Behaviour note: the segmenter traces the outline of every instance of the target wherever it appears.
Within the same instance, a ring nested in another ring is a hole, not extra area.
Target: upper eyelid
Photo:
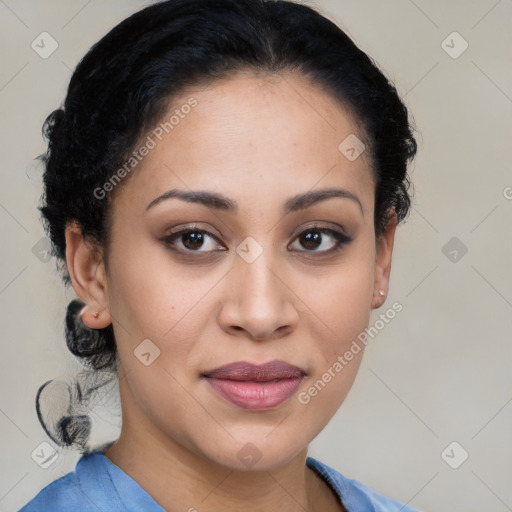
[[[300,231],[296,232],[295,237],[299,236],[301,234],[306,231],[313,230],[317,230],[323,232],[327,232],[336,233],[344,236],[348,238],[351,238],[347,233],[345,229],[339,226],[335,227],[323,226],[316,223],[313,224],[300,229]]]

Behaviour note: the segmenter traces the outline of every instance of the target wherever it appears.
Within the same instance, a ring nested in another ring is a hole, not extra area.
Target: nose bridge
[[[291,295],[287,288],[278,276],[279,268],[279,259],[272,249],[264,247],[253,239],[246,240],[238,246],[230,278],[227,303],[224,305],[221,320],[224,328],[238,330],[243,329],[256,339],[264,339],[270,337],[276,330],[292,326],[297,320],[298,316],[291,301]]]
[[[249,308],[253,308],[257,311],[261,312],[271,307],[275,312],[283,299],[282,283],[276,276],[276,259],[272,253],[271,247],[264,248],[253,239],[241,244],[237,249],[238,259],[235,263],[235,271],[239,285],[237,292],[241,301]]]

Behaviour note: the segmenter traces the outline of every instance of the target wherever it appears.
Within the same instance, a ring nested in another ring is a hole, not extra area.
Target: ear
[[[391,267],[392,252],[393,248],[395,233],[397,225],[397,216],[393,210],[393,214],[388,223],[386,231],[376,239],[376,255],[374,279],[374,289],[372,301],[372,309],[376,309],[382,306],[385,302],[389,287],[389,282]],[[384,295],[379,295],[379,290],[384,290]]]
[[[65,229],[66,247],[66,261],[73,288],[78,296],[87,306],[81,315],[83,321],[89,328],[98,329],[106,327],[112,322],[108,306],[107,282],[102,249],[83,236],[81,227],[78,222],[74,221],[67,224]]]

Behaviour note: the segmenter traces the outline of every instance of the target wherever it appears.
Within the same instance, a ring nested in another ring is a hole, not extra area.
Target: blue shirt
[[[113,463],[101,451],[95,451],[81,457],[73,471],[51,483],[43,489],[18,512],[61,512],[74,510],[82,512],[127,512],[145,511],[166,512],[139,484]],[[395,500],[379,494],[358,481],[347,478],[318,460],[308,457],[306,464],[318,474],[334,491],[349,512],[417,512],[413,509]]]

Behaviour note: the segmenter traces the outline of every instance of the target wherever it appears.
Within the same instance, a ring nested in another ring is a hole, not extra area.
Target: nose
[[[276,339],[291,333],[296,327],[299,317],[298,311],[294,305],[294,297],[292,283],[287,283],[284,272],[268,255],[266,249],[254,262],[248,263],[237,255],[234,266],[228,274],[226,284],[226,298],[219,312],[218,320],[222,329],[229,334],[247,338],[258,341]]]

